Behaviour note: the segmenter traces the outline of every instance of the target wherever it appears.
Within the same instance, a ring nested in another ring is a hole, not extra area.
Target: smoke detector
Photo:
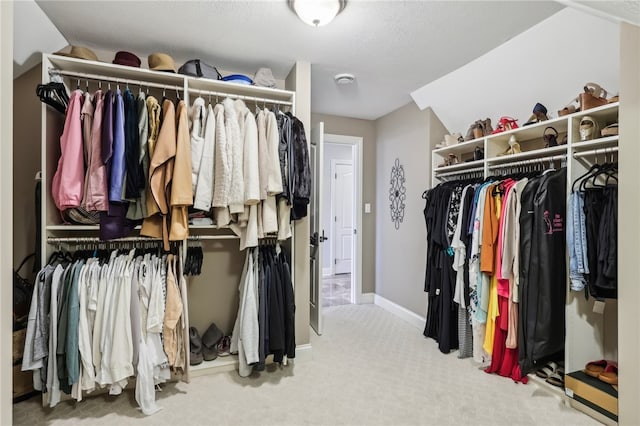
[[[355,81],[355,77],[353,74],[347,73],[339,73],[341,74],[337,74],[334,76],[334,80],[337,84],[344,85],[350,84]]]

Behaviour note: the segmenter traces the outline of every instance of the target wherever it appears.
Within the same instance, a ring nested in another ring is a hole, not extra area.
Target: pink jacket
[[[85,172],[84,165],[84,154],[81,117],[82,101],[82,90],[76,90],[71,94],[66,116],[63,133],[60,138],[61,155],[59,160],[57,169],[52,181],[52,194],[56,207],[61,211],[71,208],[79,207],[83,197],[83,188]]]

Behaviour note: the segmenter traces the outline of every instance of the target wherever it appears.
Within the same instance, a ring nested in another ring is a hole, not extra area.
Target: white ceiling
[[[18,75],[36,63],[40,51],[51,52],[70,44],[87,46],[101,53],[128,49],[144,59],[150,52],[163,51],[173,55],[178,64],[197,57],[226,70],[232,70],[252,75],[259,66],[270,66],[277,78],[284,79],[296,60],[306,60],[312,63],[312,112],[368,119],[375,119],[409,102],[410,93],[467,64],[560,10],[565,5],[616,21],[620,20],[640,25],[640,0],[608,1],[562,0],[556,1],[378,1],[350,0],[344,12],[326,27],[312,28],[299,21],[289,10],[285,0],[255,1],[238,0],[180,1],[79,1],[19,0],[15,6],[14,73]],[[356,74],[356,84],[349,86],[336,86],[332,77],[342,71]]]
[[[411,101],[410,93],[473,60],[563,8],[559,3],[548,1],[439,1],[349,1],[344,11],[327,27],[313,28],[303,23],[289,10],[285,1],[192,1],[132,2],[60,1],[38,0],[38,4],[69,43],[107,51],[129,50],[142,58],[144,67],[148,53],[159,51],[170,53],[178,64],[193,58],[200,58],[223,69],[252,74],[261,66],[271,67],[276,78],[284,79],[296,60],[308,60],[312,65],[312,112],[367,119],[375,119]],[[337,87],[332,76],[340,72],[356,74],[356,84]]]

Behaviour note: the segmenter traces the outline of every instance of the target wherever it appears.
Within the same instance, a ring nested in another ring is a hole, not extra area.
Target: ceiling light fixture
[[[345,85],[353,83],[355,81],[355,77],[353,74],[347,73],[339,73],[341,74],[337,74],[334,76],[334,80],[337,84],[341,85]]]
[[[288,0],[288,6],[302,21],[309,25],[317,27],[326,25],[334,19],[346,6],[346,0]]]

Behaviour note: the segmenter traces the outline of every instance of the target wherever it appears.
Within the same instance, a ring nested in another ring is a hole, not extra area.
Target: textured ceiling
[[[104,50],[129,50],[144,59],[149,53],[160,51],[170,53],[179,64],[191,58],[200,58],[223,69],[253,74],[260,66],[270,67],[277,78],[283,79],[297,60],[308,60],[312,65],[312,111],[356,118],[375,119],[411,101],[411,92],[475,59],[563,8],[559,3],[547,1],[470,1],[349,1],[344,11],[328,26],[317,28],[309,27],[297,19],[284,1],[206,1],[118,2],[76,1],[68,2],[39,0],[38,4],[69,43]],[[340,71],[356,74],[356,83],[350,86],[336,86],[332,76]]]

